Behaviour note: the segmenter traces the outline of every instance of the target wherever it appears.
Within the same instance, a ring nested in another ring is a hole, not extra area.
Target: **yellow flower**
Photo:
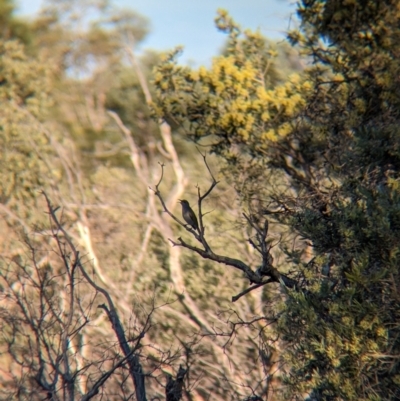
[[[190,79],[194,81],[198,81],[199,79],[199,73],[196,71],[191,71],[189,75]]]
[[[273,142],[277,142],[278,140],[278,138],[274,130],[272,129],[270,129],[262,134],[262,139],[264,139]]]
[[[261,116],[261,120],[265,122],[266,122],[270,119],[270,115],[268,111],[264,111]]]

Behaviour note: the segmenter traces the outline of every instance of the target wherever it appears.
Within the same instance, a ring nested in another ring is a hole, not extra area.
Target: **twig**
[[[147,401],[145,389],[144,376],[139,358],[137,354],[131,354],[131,350],[126,339],[124,330],[113,302],[108,292],[104,289],[96,284],[87,273],[81,262],[79,253],[66,231],[59,221],[55,213],[56,209],[52,207],[50,200],[45,192],[41,191],[45,198],[50,216],[58,231],[62,233],[64,238],[71,250],[75,260],[75,262],[80,269],[84,277],[87,281],[94,289],[102,294],[106,298],[108,306],[108,316],[118,340],[118,342],[127,360],[130,374],[133,380],[136,391],[136,397],[137,401]],[[53,235],[58,239],[58,232]]]
[[[243,296],[256,289],[261,287],[266,284],[273,282],[274,281],[270,278],[264,282],[256,284],[248,288],[235,296],[232,297],[232,302],[236,302],[238,300]]]

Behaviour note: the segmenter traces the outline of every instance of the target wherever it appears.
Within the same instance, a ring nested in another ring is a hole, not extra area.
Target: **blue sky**
[[[203,64],[209,64],[212,57],[218,54],[224,42],[225,36],[217,31],[213,22],[218,8],[226,8],[236,21],[244,28],[259,29],[266,36],[272,39],[283,39],[286,31],[289,27],[290,18],[294,19],[295,5],[295,0],[113,0],[115,7],[130,8],[148,18],[150,22],[151,30],[142,47],[165,51],[179,45],[184,46],[184,52],[179,61],[186,63],[190,62],[196,65]],[[40,8],[42,0],[17,0],[19,14],[29,17],[34,15]]]

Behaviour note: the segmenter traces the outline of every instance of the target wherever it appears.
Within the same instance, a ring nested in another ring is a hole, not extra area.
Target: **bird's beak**
[[[177,200],[181,203],[182,203],[182,200],[180,199]]]

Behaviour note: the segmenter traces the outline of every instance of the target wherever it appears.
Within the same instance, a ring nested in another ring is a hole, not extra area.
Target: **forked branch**
[[[252,245],[260,254],[262,258],[262,265],[255,271],[248,265],[241,260],[217,254],[213,252],[205,237],[205,230],[203,222],[202,203],[205,198],[209,195],[218,183],[212,173],[206,159],[206,156],[202,154],[203,159],[207,169],[211,177],[211,184],[207,191],[202,195],[198,186],[199,228],[199,234],[194,229],[186,227],[188,226],[169,211],[161,194],[159,187],[163,179],[164,169],[164,165],[161,164],[162,171],[160,179],[155,188],[155,194],[159,198],[165,212],[169,214],[176,222],[187,229],[202,245],[202,247],[193,246],[184,241],[180,236],[177,241],[169,239],[174,246],[181,246],[188,249],[204,258],[229,266],[242,271],[251,284],[255,284],[236,296],[232,298],[233,302],[249,292],[266,284],[273,282],[277,283],[281,282],[286,286],[290,288],[296,287],[296,281],[279,272],[272,264],[273,259],[270,253],[271,247],[267,242],[267,238],[269,226],[267,218],[260,227],[252,217],[244,214],[247,221],[256,232],[256,241],[249,240]]]
[[[132,378],[134,384],[137,401],[146,401],[146,395],[144,377],[140,361],[139,356],[135,351],[136,348],[132,350],[127,341],[123,327],[112,299],[108,292],[103,288],[97,285],[91,278],[86,271],[81,261],[79,253],[70,237],[59,220],[56,214],[58,207],[53,207],[46,193],[42,192],[46,200],[49,215],[51,220],[54,224],[53,235],[57,242],[61,244],[60,232],[73,256],[74,263],[73,264],[79,268],[87,282],[97,291],[101,293],[105,298],[107,302],[107,307],[104,305],[100,306],[105,310],[110,321],[113,329],[118,339],[118,343],[129,367],[129,372]],[[105,380],[103,376],[100,381]]]

